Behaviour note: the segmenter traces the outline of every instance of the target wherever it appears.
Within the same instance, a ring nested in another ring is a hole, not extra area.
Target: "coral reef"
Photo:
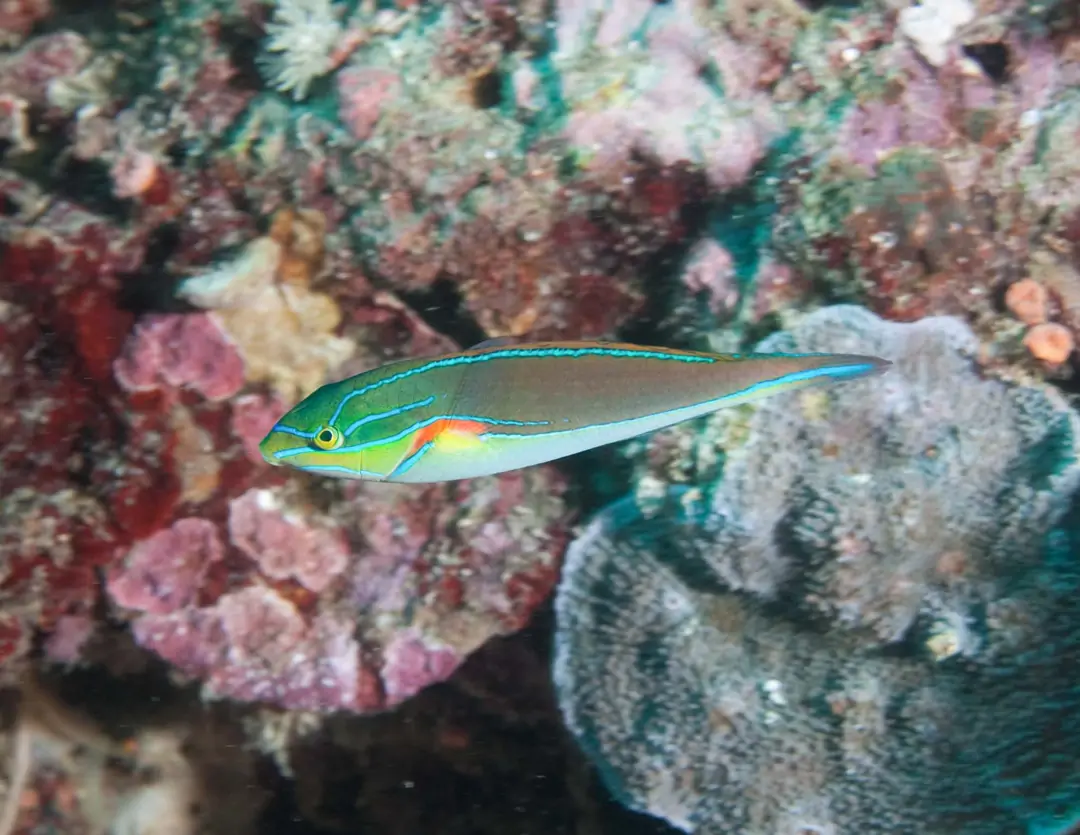
[[[268,703],[308,711],[372,711],[397,704],[430,684],[447,678],[467,656],[491,636],[521,628],[555,582],[562,545],[561,483],[548,469],[420,491],[351,485],[323,496],[320,508],[295,487],[253,488],[230,501],[224,530],[205,520],[185,518],[137,545],[109,570],[108,590],[113,601],[133,614],[134,639],[206,684],[208,695]]]
[[[1061,529],[1080,480],[1080,419],[1053,390],[983,378],[976,365],[977,339],[958,319],[930,318],[910,324],[887,323],[858,307],[821,309],[760,345],[761,350],[855,351],[879,354],[895,362],[889,374],[853,385],[774,399],[739,416],[717,416],[697,444],[721,446],[713,483],[670,485],[660,470],[642,476],[637,494],[603,512],[571,546],[558,594],[556,681],[566,719],[618,796],[688,832],[997,833],[1068,819],[1080,798],[1075,772],[1076,725],[1066,718],[1080,707],[1080,692],[1063,673],[1077,658],[1076,595],[1080,581],[1072,527]],[[684,456],[709,460],[691,447]]]
[[[244,364],[244,376],[249,383],[268,383],[282,399],[293,402],[316,388],[344,363],[355,349],[354,343],[335,334],[343,316],[333,297],[309,290],[310,279],[319,271],[323,257],[324,220],[317,212],[282,211],[276,216],[269,235],[253,240],[236,259],[204,274],[185,279],[176,291],[181,298],[213,311],[211,317],[237,346]],[[136,347],[136,353],[148,363],[156,359]]]
[[[1022,17],[1020,8],[1000,9],[993,15],[964,0],[912,5],[895,18],[872,7],[853,19],[816,19],[794,48],[803,72],[786,80],[789,94],[804,103],[792,116],[801,133],[789,152],[788,183],[780,189],[780,211],[773,225],[772,245],[833,298],[859,299],[891,319],[913,320],[931,313],[961,314],[974,320],[981,334],[1019,356],[1017,330],[1001,320],[997,301],[1010,285],[1025,278],[1031,263],[1060,248],[1076,203],[1067,186],[1072,164],[1058,155],[1056,138],[1075,117],[1074,67],[1048,29]]]
[[[23,368],[4,388],[7,442],[3,450],[3,660],[24,659],[36,629],[52,635],[46,646],[56,659],[74,663],[93,632],[100,591],[95,572],[105,570],[109,597],[128,614],[138,640],[208,684],[208,693],[317,709],[374,710],[443,678],[488,637],[520,627],[554,584],[566,520],[560,479],[550,471],[417,493],[372,493],[361,487],[336,485],[317,493],[262,468],[256,444],[288,403],[323,382],[333,363],[374,364],[394,351],[429,351],[446,345],[395,298],[354,281],[348,323],[333,298],[308,289],[324,255],[321,216],[284,209],[236,260],[182,282],[179,292],[214,309],[210,312],[162,313],[135,318],[118,306],[137,274],[146,242],[93,215],[60,202],[44,234],[10,221],[4,329],[7,368]],[[18,206],[32,206],[35,189],[13,178],[6,193]],[[284,631],[270,644],[257,636],[271,621]]]
[[[668,483],[721,484],[709,493],[710,571],[743,598],[788,600],[794,583],[804,586],[795,613],[827,636],[799,637],[792,657],[919,645],[912,681],[925,675],[925,654],[947,664],[983,664],[990,608],[1011,558],[1019,590],[1047,552],[1041,539],[1073,474],[1053,443],[1067,414],[1043,380],[1071,389],[1080,337],[1079,19],[1074,2],[862,0],[162,0],[83,4],[63,0],[0,0],[0,685],[21,683],[34,670],[114,663],[97,652],[115,630],[134,643],[121,657],[165,666],[204,697],[259,703],[282,726],[318,729],[328,711],[371,713],[412,699],[435,682],[469,679],[460,669],[489,639],[521,628],[543,606],[558,572],[574,510],[591,501],[584,481],[567,480],[557,468],[458,485],[376,490],[266,469],[256,445],[277,417],[315,387],[392,360],[453,351],[487,338],[623,338],[738,351],[824,302],[857,301],[892,321],[948,313],[965,317],[981,342],[952,325],[933,374],[956,375],[927,405],[924,388],[883,381],[886,401],[840,406],[829,397],[800,401],[798,413],[741,413],[683,427],[587,461],[608,490],[635,467],[641,500],[665,494]],[[518,814],[483,820],[455,808],[453,822],[378,803],[368,747],[358,747],[372,808],[349,823],[395,832],[520,830]],[[26,808],[60,809],[73,780],[38,778]],[[827,467],[873,460],[895,480],[867,486]],[[605,829],[608,811],[551,814],[551,828]],[[814,465],[798,475],[762,461],[771,442]],[[418,728],[458,685],[432,688],[415,711]],[[1063,471],[1045,474],[1026,453],[1040,437]],[[913,447],[843,434],[861,421]],[[452,782],[469,770],[467,745],[438,772]],[[978,379],[954,349],[978,353],[989,379]],[[916,340],[880,326],[883,352]],[[973,452],[977,416],[996,416],[977,436],[997,457]],[[134,811],[114,831],[146,831],[148,819]],[[335,718],[334,733],[357,734],[356,716]],[[799,496],[753,506],[745,496]]]
[[[108,563],[122,538],[154,529],[165,505],[173,501],[176,486],[169,477],[157,478],[167,451],[159,416],[152,411],[127,414],[110,369],[132,317],[116,306],[114,275],[139,263],[143,245],[101,219],[64,201],[52,201],[35,226],[18,229],[1,256],[0,365],[4,370],[0,391],[0,423],[5,441],[0,447],[0,593],[4,641],[0,649],[0,678],[9,659],[22,657],[28,649],[34,627],[49,630],[64,618],[90,618],[97,596],[96,568]],[[42,195],[24,182],[6,176],[0,190],[16,206],[29,208]],[[153,481],[156,489],[148,493],[144,486]]]

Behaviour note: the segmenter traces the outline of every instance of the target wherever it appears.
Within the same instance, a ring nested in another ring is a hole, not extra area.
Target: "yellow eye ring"
[[[342,445],[343,439],[342,433],[336,427],[330,426],[323,426],[316,431],[312,439],[315,446],[320,449],[327,451],[337,449]]]

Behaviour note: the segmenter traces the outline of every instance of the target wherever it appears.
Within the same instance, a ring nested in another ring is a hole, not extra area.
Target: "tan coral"
[[[309,285],[323,264],[325,222],[319,213],[286,209],[274,216],[269,235],[254,240],[236,259],[208,273],[185,280],[179,294],[195,305],[208,309],[237,346],[245,362],[245,375],[248,382],[267,382],[285,401],[294,402],[314,390],[355,351],[355,344],[334,334],[343,316],[331,296],[311,290]]]
[[[169,417],[174,431],[177,445],[174,453],[181,486],[181,502],[201,503],[208,500],[219,486],[222,463],[219,456],[215,453],[213,440],[207,431],[197,424],[189,411],[178,404]]]
[[[274,217],[267,235],[284,249],[277,277],[284,283],[308,286],[322,268],[325,254],[326,219],[323,214],[315,210],[286,208],[278,212]]]
[[[1047,291],[1043,285],[1031,278],[1025,278],[1009,286],[1006,292],[1005,303],[1008,309],[1022,322],[1028,325],[1038,325],[1047,321],[1049,308],[1049,299]]]
[[[1042,361],[1054,365],[1058,365],[1065,362],[1071,355],[1075,347],[1073,337],[1068,328],[1056,323],[1043,323],[1035,326],[1028,331],[1023,340],[1025,346],[1033,356]]]

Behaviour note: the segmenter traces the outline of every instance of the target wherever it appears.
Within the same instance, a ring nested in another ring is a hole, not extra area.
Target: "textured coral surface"
[[[671,488],[653,474],[639,492],[603,512],[571,547],[558,595],[556,683],[569,726],[599,761],[611,787],[633,805],[693,832],[1020,833],[1026,825],[1066,820],[1077,802],[1075,713],[1080,694],[1064,671],[1077,661],[1075,521],[1065,521],[1080,474],[1080,419],[1054,391],[983,379],[973,362],[974,334],[958,320],[938,317],[907,324],[886,323],[859,307],[824,308],[762,344],[763,350],[866,351],[894,361],[890,374],[850,385],[775,397],[711,437],[725,453],[720,482]]]

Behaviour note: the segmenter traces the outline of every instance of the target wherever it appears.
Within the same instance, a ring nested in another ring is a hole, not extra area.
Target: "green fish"
[[[824,382],[858,378],[883,372],[891,363],[875,357],[831,354],[715,354],[605,342],[554,342],[510,344],[494,339],[460,353],[394,362],[318,389],[283,416],[259,445],[266,462],[330,476],[388,482],[431,483],[491,475],[547,462],[663,428],[732,405]]]

